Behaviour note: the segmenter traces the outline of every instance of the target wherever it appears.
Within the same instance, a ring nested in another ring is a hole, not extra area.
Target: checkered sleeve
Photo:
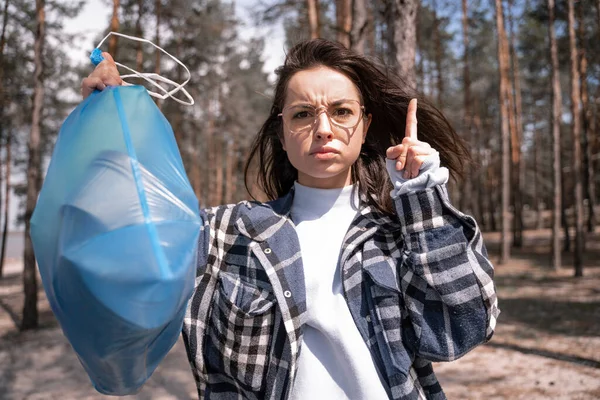
[[[491,338],[499,312],[493,279],[493,267],[488,258],[481,233],[474,219],[455,209],[450,203],[445,186],[439,185],[426,189],[396,196],[394,200],[402,228],[403,243],[402,260],[399,267],[399,280],[404,296],[406,312],[410,319],[411,325],[406,331],[409,336],[407,343],[414,343],[416,355],[432,361],[450,361],[460,357],[473,348]]]

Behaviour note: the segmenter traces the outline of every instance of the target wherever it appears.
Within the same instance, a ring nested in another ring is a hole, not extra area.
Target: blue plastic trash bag
[[[106,394],[130,394],[138,390],[179,337],[186,307],[194,286],[198,241],[201,223],[197,200],[187,178],[170,125],[142,86],[108,88],[92,94],[71,113],[61,128],[49,168],[31,223],[31,235],[44,287],[52,309],[97,390]]]

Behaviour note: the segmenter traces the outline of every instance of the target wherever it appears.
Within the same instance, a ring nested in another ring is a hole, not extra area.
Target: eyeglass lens
[[[292,132],[301,132],[314,127],[321,112],[325,112],[333,126],[337,126],[343,128],[353,128],[358,124],[362,115],[362,106],[358,101],[350,100],[346,100],[333,103],[326,107],[321,107],[317,108],[308,104],[297,105],[285,108],[282,114],[284,125]]]

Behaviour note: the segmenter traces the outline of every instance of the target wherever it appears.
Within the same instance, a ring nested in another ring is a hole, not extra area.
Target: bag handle
[[[131,86],[132,84],[123,80],[127,78],[137,77],[143,79],[160,90],[162,94],[147,89],[148,93],[152,96],[163,100],[169,97],[181,104],[190,106],[194,104],[194,100],[184,87],[189,81],[191,77],[190,71],[181,61],[150,41],[146,39],[136,37],[122,34],[117,32],[109,32],[100,42],[90,55],[90,59],[94,65],[98,65],[104,58],[100,49],[105,40],[112,35],[123,37],[132,40],[150,44],[168,56],[185,69],[188,78],[182,83],[177,83],[156,73],[142,73],[115,61],[116,65],[133,73],[131,74],[121,75],[124,86]],[[180,91],[187,97],[187,101],[176,98],[174,94]],[[162,82],[174,86],[172,90],[167,90],[157,82]]]

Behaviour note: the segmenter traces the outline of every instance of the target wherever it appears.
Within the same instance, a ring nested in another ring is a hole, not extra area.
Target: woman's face
[[[284,124],[282,143],[290,162],[298,171],[298,182],[303,185],[318,188],[339,188],[351,184],[351,167],[359,156],[371,119],[371,115],[363,119],[362,104],[358,90],[351,80],[341,73],[326,67],[318,67],[313,69],[300,71],[293,75],[288,84],[282,116]]]

